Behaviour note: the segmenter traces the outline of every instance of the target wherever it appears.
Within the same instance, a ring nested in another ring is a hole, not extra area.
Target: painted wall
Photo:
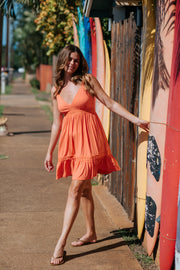
[[[37,78],[40,82],[40,90],[42,91],[46,91],[47,93],[50,89],[52,85],[52,66],[50,65],[45,65],[41,64],[37,69],[36,72],[36,76]]]

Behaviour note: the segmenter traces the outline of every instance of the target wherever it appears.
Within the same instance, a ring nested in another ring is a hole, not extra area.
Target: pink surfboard
[[[74,46],[75,44],[78,48],[79,46],[79,39],[78,35],[77,26],[73,17],[73,30],[74,42]]]
[[[91,39],[92,55],[92,75],[96,77],[97,75],[97,49],[96,34],[96,29],[95,22],[93,18],[90,18],[90,23],[91,35]]]
[[[154,73],[153,78],[152,100],[150,122],[150,129],[148,141],[147,160],[147,187],[146,202],[145,225],[145,241],[148,254],[151,255],[157,240],[159,229],[161,210],[161,198],[162,192],[163,172],[164,156],[165,140],[167,119],[167,115],[169,95],[169,85],[171,70],[172,57],[174,34],[174,30],[171,24],[174,19],[174,14],[175,6],[173,0],[164,1],[158,0],[156,3],[156,24],[155,47]]]

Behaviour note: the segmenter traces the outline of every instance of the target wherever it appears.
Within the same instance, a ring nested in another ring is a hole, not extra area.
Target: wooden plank
[[[114,99],[115,99],[116,78],[116,41],[116,24],[117,23],[113,22],[112,27],[112,39],[111,58],[111,75],[112,73],[111,80],[111,98]],[[113,153],[115,153],[115,144],[113,143],[114,141],[114,115],[111,111],[110,124],[110,144],[112,152]],[[111,174],[110,177],[109,189],[112,194],[114,194],[114,181],[113,174]]]
[[[129,19],[122,22],[113,23],[112,30],[112,41],[111,64],[111,70],[112,74],[111,81],[111,97],[119,102],[131,112],[137,115],[138,109],[138,94],[139,68],[138,64],[139,58],[140,40],[138,40],[138,31],[132,14]],[[111,174],[110,178],[109,187],[110,192],[122,203],[130,218],[132,220],[134,216],[134,200],[135,178],[136,162],[135,164],[136,156],[136,128],[126,120],[120,117],[115,114],[111,114],[110,146],[113,154],[116,158],[121,166],[121,172]]]

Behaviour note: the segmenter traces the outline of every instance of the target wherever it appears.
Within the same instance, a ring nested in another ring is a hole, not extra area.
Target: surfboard
[[[155,53],[153,75],[153,85],[151,106],[150,125],[150,130],[148,139],[147,158],[147,188],[146,201],[145,224],[145,241],[148,254],[151,255],[153,251],[157,238],[159,230],[160,217],[161,211],[161,200],[162,190],[163,172],[164,156],[165,140],[167,119],[167,115],[169,94],[169,83],[171,71],[172,53],[173,49],[174,31],[172,24],[175,7],[173,0],[164,1],[158,0],[156,3],[156,23],[155,46]]]
[[[84,57],[85,57],[85,49],[86,51],[85,44],[85,33],[84,24],[83,17],[81,13],[80,9],[78,6],[78,11],[79,27],[78,26],[79,33],[78,31],[79,37],[79,45]]]
[[[84,16],[84,21],[85,37],[85,49],[86,47],[85,54],[85,58],[88,64],[89,69],[89,73],[93,72],[92,71],[92,62],[91,55],[92,57],[91,48],[91,38],[90,25],[89,18]]]
[[[172,27],[174,30],[173,51],[172,64],[169,99],[168,110],[167,125],[165,145],[165,157],[163,177],[162,198],[161,223],[160,232],[160,268],[164,270],[171,269],[174,259],[175,252],[175,248],[177,225],[177,212],[179,180],[180,172],[180,122],[179,118],[180,112],[180,49],[180,1],[178,0],[176,3],[176,11],[175,28],[173,23]]]
[[[74,45],[77,45],[75,46],[79,47],[79,40],[77,26],[75,22],[74,18],[72,18],[73,24],[73,31]]]
[[[95,19],[94,17],[96,29],[96,38],[97,56],[97,72],[96,77],[104,90],[105,84],[105,57],[104,46],[103,35],[101,26],[100,19],[96,17]],[[96,99],[96,105],[95,103],[96,112],[98,115],[102,123],[103,123],[103,115],[104,105]]]
[[[110,67],[110,60],[108,51],[107,46],[105,41],[104,40],[105,57],[105,89],[104,89],[107,95],[110,96],[110,78],[111,74]],[[104,129],[107,139],[109,138],[110,122],[110,110],[108,109],[104,106],[103,115],[103,125]]]
[[[144,0],[142,3],[143,19],[142,42],[141,65],[140,93],[139,108],[139,116],[141,119],[150,120],[151,99],[152,91],[153,64],[154,55],[155,33],[155,9],[153,0]],[[137,181],[136,204],[136,209],[138,238],[141,238],[144,226],[145,214],[146,193],[147,179],[147,168],[146,164],[147,152],[147,145],[148,137],[148,133],[139,128],[138,131],[138,138],[137,161]]]
[[[96,29],[95,22],[93,18],[90,18],[90,22],[91,36],[91,43],[92,59],[92,75],[96,77],[97,75],[97,50],[96,35]]]
[[[177,226],[176,241],[175,257],[175,269],[178,270],[180,269],[180,177],[179,180],[179,186],[178,201],[178,213]]]

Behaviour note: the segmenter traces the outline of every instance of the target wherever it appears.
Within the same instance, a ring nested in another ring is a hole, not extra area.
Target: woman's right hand
[[[54,167],[53,163],[52,162],[52,156],[48,154],[47,153],[44,163],[45,169],[49,172],[53,171]]]
[[[139,119],[139,121],[137,123],[138,126],[143,129],[147,132],[149,132],[149,127],[150,123],[149,122],[145,120]]]

